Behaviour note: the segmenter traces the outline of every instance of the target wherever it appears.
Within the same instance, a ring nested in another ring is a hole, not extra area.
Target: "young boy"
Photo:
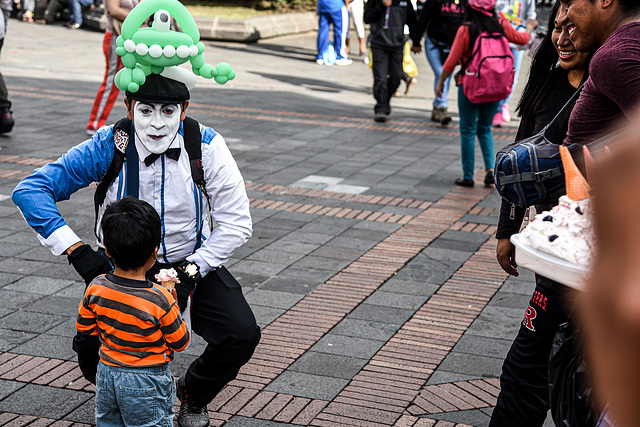
[[[103,426],[173,426],[174,408],[176,390],[173,377],[168,368],[174,352],[183,350],[190,341],[190,333],[180,314],[175,296],[169,290],[147,280],[144,274],[154,265],[161,238],[161,220],[154,208],[146,202],[127,196],[109,205],[105,210],[101,224],[106,252],[116,266],[114,272],[96,277],[87,288],[80,306],[76,327],[79,335],[98,335],[100,340],[100,361],[96,377],[96,424]]]

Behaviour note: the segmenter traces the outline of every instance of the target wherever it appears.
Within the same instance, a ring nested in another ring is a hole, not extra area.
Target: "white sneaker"
[[[350,65],[352,64],[352,60],[348,58],[339,58],[341,59],[337,59],[335,62],[336,65]]]
[[[320,65],[324,65],[324,63],[323,59],[316,59],[316,64]]]

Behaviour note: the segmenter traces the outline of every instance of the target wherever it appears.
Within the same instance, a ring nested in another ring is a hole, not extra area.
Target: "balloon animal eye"
[[[163,12],[160,16],[160,20],[165,23],[169,21],[169,19],[168,14],[164,13]]]

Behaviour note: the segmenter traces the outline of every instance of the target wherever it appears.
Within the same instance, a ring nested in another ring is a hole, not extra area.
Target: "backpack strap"
[[[131,120],[124,118],[119,121],[115,124],[113,129],[114,141],[114,156],[110,165],[105,174],[100,181],[94,194],[94,203],[95,215],[94,232],[97,231],[97,224],[99,208],[103,203],[106,197],[107,190],[113,183],[120,172],[126,159],[126,152],[130,138],[131,126]]]

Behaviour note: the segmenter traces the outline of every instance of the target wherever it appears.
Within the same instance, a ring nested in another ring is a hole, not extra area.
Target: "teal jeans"
[[[96,378],[96,424],[102,427],[134,427],[173,427],[174,407],[176,396],[176,389],[174,379],[167,366],[132,368],[111,366],[99,362]]]
[[[485,170],[493,169],[495,164],[494,143],[492,132],[492,123],[499,101],[477,104],[470,102],[463,92],[463,84],[458,87],[458,103],[460,122],[461,146],[461,155],[463,174],[463,179],[473,179],[474,172],[475,150],[475,138],[478,137],[484,161]]]

